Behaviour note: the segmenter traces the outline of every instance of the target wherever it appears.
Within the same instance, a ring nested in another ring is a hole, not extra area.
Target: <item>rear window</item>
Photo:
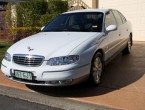
[[[122,19],[123,23],[127,22],[126,18],[124,17],[122,13],[119,12],[120,15]]]

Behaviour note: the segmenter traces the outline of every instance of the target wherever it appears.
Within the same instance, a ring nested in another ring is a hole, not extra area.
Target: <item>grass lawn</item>
[[[4,57],[7,50],[12,44],[13,43],[1,42],[0,43],[0,65],[1,63],[1,62]]]

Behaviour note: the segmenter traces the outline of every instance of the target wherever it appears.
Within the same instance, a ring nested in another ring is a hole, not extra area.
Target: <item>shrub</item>
[[[36,26],[40,26],[39,22],[40,18],[40,16],[47,13],[48,7],[47,2],[43,0],[33,0],[29,2],[20,2],[16,3],[17,15],[17,26],[20,27],[29,27]]]
[[[8,3],[7,7],[6,16],[6,21],[9,26],[9,27],[13,27],[12,26],[13,19],[11,19],[11,9],[12,5],[15,5],[16,9],[16,18],[17,24],[16,22],[17,27],[32,27],[43,26],[44,24],[49,22],[55,17],[59,14],[68,10],[68,5],[67,1],[57,0],[48,0],[48,2],[45,0],[30,0],[32,1],[20,2],[12,3]],[[42,21],[43,20],[45,21]]]
[[[40,27],[20,27],[18,28],[11,28],[10,30],[11,34],[13,37],[13,41],[14,43],[20,40],[21,39],[22,39],[36,33],[40,32]]]
[[[11,10],[10,12],[12,3],[8,3],[8,5],[6,7],[6,14],[5,19],[6,25],[11,27],[12,25],[11,14]]]
[[[40,25],[40,26],[44,26],[50,22],[53,20],[51,19],[53,19],[58,15],[56,14],[44,14],[46,15],[42,15],[40,19],[40,23],[39,21]]]
[[[59,14],[64,12],[68,10],[68,2],[67,1],[55,0],[49,0],[48,3],[48,8],[50,13],[54,13]]]
[[[7,7],[6,16],[6,22],[10,28],[11,33],[13,38],[14,43],[15,42],[22,38],[26,37],[33,34],[37,32],[39,32],[40,28],[48,23],[59,14],[68,10],[68,6],[67,1],[57,0],[30,0],[32,1],[20,2],[12,3],[8,3]],[[16,8],[16,20],[12,19],[12,14],[11,12],[12,6],[16,6],[13,8]],[[13,22],[16,21],[15,25],[17,26],[11,26],[15,23]]]

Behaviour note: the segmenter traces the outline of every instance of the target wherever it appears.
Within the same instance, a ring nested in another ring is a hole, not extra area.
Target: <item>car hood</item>
[[[22,40],[18,42],[12,46],[11,47],[8,51],[9,52],[12,54],[26,54],[37,55],[41,55],[45,57],[46,59],[51,57],[60,56],[69,55],[70,52],[82,43],[91,37],[95,35],[96,37],[98,33],[91,32],[93,33],[85,32],[40,32],[40,33],[33,35]],[[29,48],[31,49],[29,52]]]

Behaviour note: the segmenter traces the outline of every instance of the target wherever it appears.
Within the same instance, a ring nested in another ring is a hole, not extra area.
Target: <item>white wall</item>
[[[127,19],[131,21],[133,28],[133,39],[139,41],[145,41],[145,0],[99,0],[99,8],[111,8],[119,10],[120,12],[124,14]]]

